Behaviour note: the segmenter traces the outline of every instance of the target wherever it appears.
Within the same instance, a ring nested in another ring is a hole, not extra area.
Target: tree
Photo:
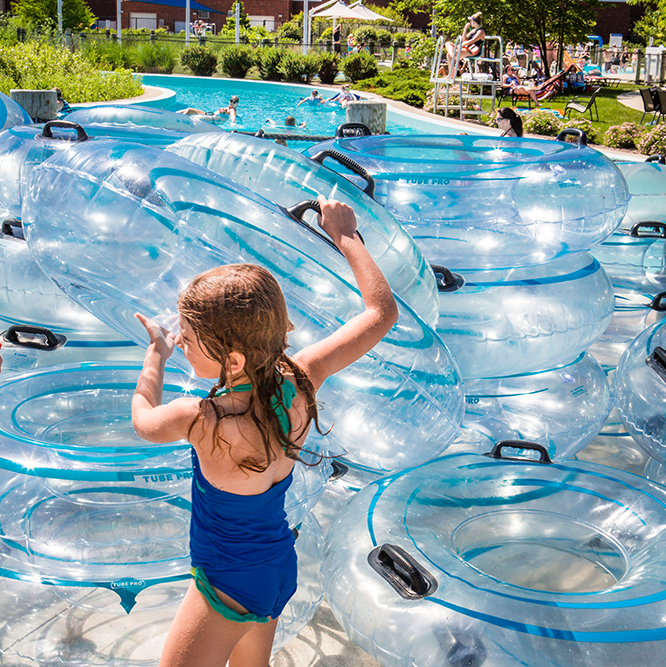
[[[666,0],[660,0],[653,2],[646,0],[628,0],[628,4],[641,4],[646,5],[646,12],[644,16],[633,25],[632,32],[647,45],[651,37],[654,41],[654,45],[666,44]]]
[[[57,0],[17,0],[11,4],[11,12],[27,24],[35,27],[47,25],[57,27],[58,22],[57,11]],[[96,21],[96,17],[84,0],[63,0],[63,30],[69,28],[73,30],[87,28]]]
[[[484,27],[488,35],[501,35],[504,41],[510,41],[529,46],[538,46],[541,52],[545,73],[549,70],[547,47],[552,43],[560,45],[584,41],[596,23],[599,0],[435,0],[436,15],[435,22],[438,28],[446,34],[452,35],[460,33],[468,15],[481,10],[484,16]]]
[[[251,29],[251,22],[248,16],[244,11],[244,6],[242,2],[234,2],[231,8],[231,13],[228,17],[224,27],[228,30],[235,30],[236,4],[240,5],[240,15],[239,24],[241,28]]]

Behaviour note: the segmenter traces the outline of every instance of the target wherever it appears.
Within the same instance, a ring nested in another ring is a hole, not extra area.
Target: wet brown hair
[[[272,397],[279,395],[284,371],[293,373],[297,388],[307,399],[307,419],[301,432],[306,430],[311,421],[319,428],[314,386],[304,371],[286,355],[287,335],[293,327],[289,319],[285,299],[278,283],[270,273],[260,266],[248,264],[236,264],[217,267],[195,277],[178,298],[179,313],[191,327],[203,349],[210,358],[221,364],[221,376],[206,398],[200,402],[198,415],[189,427],[188,438],[197,423],[207,416],[214,417],[213,451],[226,442],[219,434],[219,424],[223,418],[240,416],[236,413],[226,413],[214,399],[218,390],[226,385],[231,378],[226,377],[226,362],[230,351],[241,352],[245,357],[245,371],[252,385],[249,404],[244,414],[248,414],[259,432],[263,442],[265,458],[259,459],[249,457],[238,464],[240,468],[262,473],[277,457],[270,443],[277,441],[289,458],[299,460],[300,447],[290,438],[291,421],[285,434],[271,404]]]

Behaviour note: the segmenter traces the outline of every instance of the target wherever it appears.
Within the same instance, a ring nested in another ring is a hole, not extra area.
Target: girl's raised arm
[[[398,308],[388,283],[356,232],[356,220],[353,210],[345,204],[320,196],[318,200],[321,208],[320,225],[344,255],[353,272],[364,302],[365,310],[340,327],[337,331],[323,340],[304,349],[294,356],[294,360],[308,375],[317,391],[326,378],[354,362],[375,346],[388,332],[398,319]]]

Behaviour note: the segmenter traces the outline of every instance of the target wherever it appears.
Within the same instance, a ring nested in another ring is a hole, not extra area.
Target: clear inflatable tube
[[[601,364],[604,369],[608,372],[617,368],[620,359],[631,342],[643,331],[657,322],[662,320],[666,311],[666,304],[661,296],[626,290],[617,289],[615,296],[615,306],[611,320],[603,334],[588,350]]]
[[[68,115],[67,120],[86,126],[87,124],[117,126],[121,125],[132,131],[137,130],[143,131],[154,129],[172,132],[193,133],[218,133],[224,131],[200,115],[188,115],[160,109],[138,105],[116,105],[113,104],[79,109]]]
[[[666,329],[662,320],[639,335],[629,346],[621,359],[614,377],[614,388],[617,408],[623,423],[636,442],[661,463],[666,463],[666,416],[664,408],[666,404]]]
[[[116,330],[106,325],[71,299],[51,280],[43,272],[33,258],[24,239],[0,233],[0,327],[3,332],[10,327],[34,326],[46,328],[55,334],[66,338],[65,346],[55,350],[15,350],[27,360],[16,365],[11,353],[15,351],[3,343],[3,377],[12,370],[43,365],[54,365],[77,361],[110,360],[143,360],[142,348]]]
[[[362,309],[362,302],[347,262],[321,235],[299,225],[279,207],[218,174],[177,156],[154,149],[115,142],[92,142],[76,151],[57,154],[36,169],[23,208],[25,234],[30,248],[40,266],[66,292],[103,321],[145,346],[147,334],[133,315],[138,309],[170,327],[176,317],[177,296],[196,273],[221,264],[243,261],[261,264],[275,275],[284,292],[295,329],[289,340],[293,352],[329,334]],[[329,436],[310,434],[310,442],[327,450],[346,450],[349,460],[381,471],[397,469],[437,456],[455,438],[463,413],[462,383],[454,362],[440,338],[399,298],[400,321],[370,353],[326,382],[318,394],[324,405],[322,424],[336,423]],[[173,364],[188,367],[179,350],[172,358]]]
[[[552,460],[562,460],[571,457],[591,442],[601,430],[612,407],[610,392],[603,369],[589,354],[583,354],[571,364],[542,372],[487,379],[465,380],[466,408],[462,426],[468,431],[477,431],[488,436],[493,440],[528,440],[544,445]]]
[[[86,141],[112,138],[144,144],[162,148],[187,136],[185,133],[158,129],[112,125],[88,125],[84,128],[68,119],[67,121],[53,121],[46,124],[14,127],[0,134],[0,219],[21,217],[21,208],[23,196],[33,169],[55,153],[64,150],[73,150]]]
[[[3,632],[0,638],[0,662],[17,666],[58,664],[64,667],[96,666],[139,667],[157,666],[162,644],[190,581],[189,568],[182,574],[149,581],[142,580],[135,576],[89,581],[84,577],[48,578],[41,580],[37,576],[10,568],[14,563],[4,561],[0,566],[0,603],[3,607]],[[273,649],[275,653],[297,636],[315,613],[323,598],[319,569],[323,539],[315,517],[307,516],[299,527],[296,549],[298,557],[298,590],[286,606],[278,622]],[[131,557],[131,546],[138,535],[137,525],[128,535],[120,535],[119,530],[128,523],[123,517],[118,517],[117,544],[105,546],[112,560],[114,548],[118,559]],[[52,526],[41,526],[40,537],[53,536],[66,562],[79,548],[86,563],[89,553],[84,553],[84,545],[64,545]],[[68,524],[65,531],[79,540],[93,536],[83,525],[78,533]],[[143,545],[144,552],[158,548],[157,542]],[[101,549],[101,531],[93,544]],[[91,521],[112,518],[96,515]],[[112,535],[113,528],[107,524],[107,537]],[[119,575],[123,566],[116,563],[115,568]],[[174,526],[172,518],[164,528]]]
[[[626,180],[631,197],[627,211],[621,223],[622,229],[630,229],[634,224],[650,221],[666,222],[666,165],[655,161],[639,163],[626,163],[618,162],[617,165]]]
[[[332,610],[351,640],[387,667],[437,667],[446,664],[558,667],[662,665],[666,630],[660,622],[666,597],[663,573],[665,530],[666,489],[637,476],[603,466],[578,462],[552,464],[516,459],[515,451],[503,446],[497,460],[477,454],[450,455],[372,483],[351,499],[327,534],[322,572],[325,592]]]
[[[464,379],[512,375],[549,369],[573,361],[603,334],[613,314],[613,293],[611,283],[598,262],[588,253],[578,253],[533,267],[507,270],[465,271],[448,276],[448,284],[440,272],[439,318],[436,329],[453,355]]]
[[[621,230],[592,250],[594,257],[601,263],[615,288],[627,290],[648,291],[664,291],[666,287],[666,223],[638,223],[630,230]]]
[[[149,515],[152,502],[187,494],[192,478],[190,444],[184,441],[157,445],[143,440],[136,435],[131,422],[131,401],[141,368],[139,364],[85,363],[51,367],[15,375],[0,383],[0,468],[23,475],[40,477],[53,495],[60,498],[76,498],[77,503],[93,505],[122,503],[145,506]],[[323,492],[332,469],[329,459],[316,466],[296,465],[293,480],[286,497],[285,506],[291,526],[296,526],[312,508]],[[164,396],[167,401],[185,395],[204,396],[208,393],[181,372],[170,370],[165,375]],[[111,485],[106,493],[98,493],[98,484]],[[311,463],[316,461],[304,453],[304,459]]]
[[[306,154],[313,155],[322,150],[331,149],[348,156],[369,171],[376,181],[376,199],[388,209],[413,237],[430,263],[447,265],[451,270],[505,268],[535,265],[569,253],[589,249],[609,236],[619,225],[626,211],[629,195],[624,178],[612,161],[593,149],[564,142],[528,139],[506,139],[491,137],[426,135],[422,136],[377,136],[331,140],[307,149]]]
[[[32,120],[26,111],[19,104],[3,93],[0,93],[0,131],[16,126],[32,124]]]
[[[190,136],[169,146],[167,150],[228,177],[278,205],[288,207],[301,200],[316,199],[319,194],[347,203],[354,208],[365,243],[394,290],[429,324],[434,325],[437,318],[437,301],[435,279],[430,268],[416,244],[388,212],[369,197],[360,193],[357,187],[335,172],[293,150],[265,140],[237,133]],[[309,222],[316,226],[316,217],[310,214]]]

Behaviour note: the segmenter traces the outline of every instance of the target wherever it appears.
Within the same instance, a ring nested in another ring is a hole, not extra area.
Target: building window
[[[208,19],[210,18],[209,13],[209,11],[205,10],[200,10],[198,13],[198,17],[202,19]]]

